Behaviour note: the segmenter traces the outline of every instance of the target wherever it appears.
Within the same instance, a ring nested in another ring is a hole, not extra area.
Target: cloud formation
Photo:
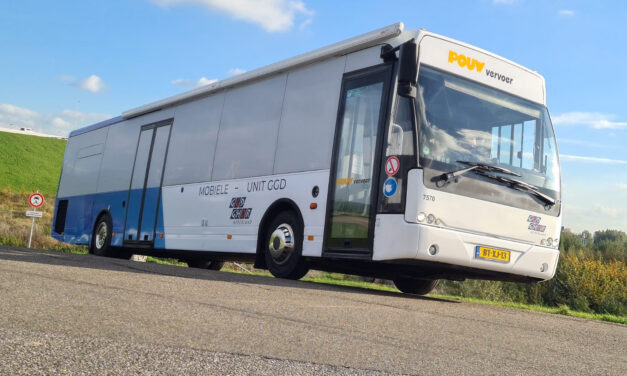
[[[572,16],[576,13],[572,10],[566,9],[561,9],[563,10],[559,10],[558,13],[559,16],[565,16],[567,17]]]
[[[552,120],[555,125],[572,125],[587,126],[596,129],[610,129],[627,128],[627,122],[621,121],[615,121],[616,116],[612,114],[608,114],[593,112],[569,112],[552,117]]]
[[[581,156],[564,154],[560,154],[560,161],[573,161],[593,163],[612,164],[622,164],[627,165],[627,160],[622,160],[606,158],[594,157]]]
[[[66,74],[57,76],[57,78],[60,82],[94,93],[99,93],[105,90],[107,87],[102,78],[98,76],[93,74],[84,79],[79,81],[74,76]]]
[[[227,73],[231,76],[233,76],[245,73],[246,71],[246,70],[239,68],[232,68],[227,71]]]
[[[170,81],[173,85],[178,86],[190,88],[196,88],[207,85],[217,82],[217,79],[208,79],[204,76],[199,79],[200,80],[194,81],[190,80],[181,78]]]
[[[599,204],[595,204],[594,206],[595,212],[599,212],[603,214],[605,216],[613,217],[615,218],[620,216],[622,212],[619,208],[615,207],[612,207]]]
[[[23,127],[32,129],[37,132],[63,136],[67,136],[71,130],[96,123],[103,120],[113,117],[109,114],[95,113],[87,113],[71,110],[63,110],[59,113],[47,114],[42,114],[35,111],[10,104],[2,103],[0,106],[0,127],[18,129]]]
[[[98,76],[93,74],[81,81],[74,84],[77,87],[89,91],[93,93],[97,93],[101,92],[107,88],[103,80]]]
[[[286,31],[292,28],[297,17],[306,17],[305,23],[313,16],[314,12],[308,9],[303,1],[297,0],[152,0],[152,2],[163,7],[175,6],[187,4],[193,4],[202,6],[210,10],[227,14],[237,20],[241,20],[259,25],[265,30],[269,32],[275,32]]]

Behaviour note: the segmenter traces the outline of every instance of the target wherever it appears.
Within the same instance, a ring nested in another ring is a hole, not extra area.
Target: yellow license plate
[[[480,246],[476,247],[475,257],[478,258],[493,261],[509,263],[510,259],[510,251]]]

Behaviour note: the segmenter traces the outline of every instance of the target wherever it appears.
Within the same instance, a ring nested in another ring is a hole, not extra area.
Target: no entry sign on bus
[[[28,202],[29,200],[29,205],[35,208],[39,208],[43,205],[45,200],[43,195],[39,193],[34,193],[29,196]]]
[[[398,158],[394,156],[387,158],[387,160],[385,166],[385,171],[388,176],[392,176],[396,174],[399,170],[400,166],[400,162]]]

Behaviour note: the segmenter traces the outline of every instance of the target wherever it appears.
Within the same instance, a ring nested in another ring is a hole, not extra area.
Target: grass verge
[[[429,297],[482,304],[512,308],[523,309],[538,312],[556,314],[593,320],[624,324],[627,325],[627,317],[608,314],[600,314],[576,311],[570,309],[565,305],[558,307],[551,307],[510,302],[499,302],[480,299],[438,294],[428,294]],[[374,283],[359,281],[341,279],[339,274],[333,273],[322,273],[319,275],[303,278],[302,280],[312,282],[332,285],[352,287],[391,292],[399,292],[399,290],[391,286]],[[260,276],[273,277],[269,272],[252,272],[251,274]],[[239,270],[225,269],[222,271],[241,274],[250,274]]]
[[[538,312],[556,314],[593,320],[610,322],[623,324],[627,324],[627,316],[620,316],[609,314],[603,314],[574,311],[564,305],[557,307],[551,307],[511,302],[499,302],[473,298],[436,294],[429,294],[428,296],[437,298],[468,302],[513,308],[523,309]]]

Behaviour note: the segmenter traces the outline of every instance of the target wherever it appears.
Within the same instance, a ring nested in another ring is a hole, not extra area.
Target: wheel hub
[[[274,261],[278,264],[283,264],[289,259],[294,249],[294,234],[293,230],[289,224],[283,223],[277,227],[271,235],[269,241],[269,252]]]
[[[98,249],[102,249],[106,242],[108,234],[108,230],[106,222],[101,222],[98,226],[96,233],[95,244],[96,248]]]

